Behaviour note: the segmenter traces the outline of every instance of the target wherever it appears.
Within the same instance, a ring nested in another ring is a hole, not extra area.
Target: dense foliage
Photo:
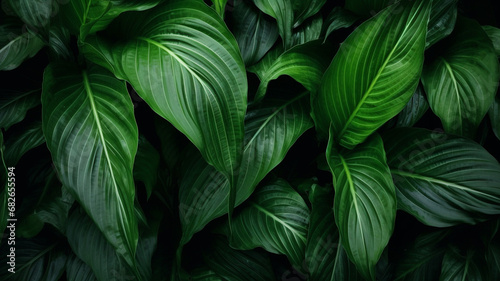
[[[500,162],[500,97],[497,93],[500,76],[500,22],[492,1],[439,0],[344,0],[213,0],[2,0],[0,15],[0,156],[1,160],[0,221],[1,241],[0,280],[356,280],[500,280]]]

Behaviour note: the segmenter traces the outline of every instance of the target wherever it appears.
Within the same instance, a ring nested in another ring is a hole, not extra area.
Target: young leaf
[[[188,0],[174,0],[147,12],[127,14],[113,22],[107,31],[124,39],[119,41],[110,40],[108,36],[89,36],[83,50],[87,57],[111,70],[117,77],[127,80],[155,112],[166,119],[189,138],[201,152],[207,162],[230,178],[238,167],[242,148],[244,120],[247,96],[247,81],[243,63],[235,40],[220,17],[209,7],[200,1]]]
[[[138,150],[135,158],[133,171],[135,180],[143,182],[146,188],[147,194],[148,200],[152,193],[154,185],[156,184],[157,178],[158,168],[160,161],[160,157],[158,152],[148,141],[143,135],[139,136]]]
[[[312,98],[313,116],[320,137],[325,138],[332,127],[331,136],[335,142],[350,149],[362,142],[379,127],[402,110],[405,106],[417,87],[423,63],[426,31],[430,10],[430,1],[403,1],[389,7],[358,27],[344,42],[324,75],[319,92]]]
[[[327,159],[334,179],[335,195],[333,208],[335,216],[335,221],[339,230],[341,241],[349,257],[364,278],[375,280],[375,267],[393,232],[396,213],[396,194],[389,168],[386,163],[386,158],[382,141],[379,135],[375,135],[360,146],[354,151],[336,151],[331,139],[327,151]]]
[[[214,242],[210,243],[211,247],[204,253],[204,258],[205,262],[213,271],[226,280],[243,281],[255,281],[253,280],[271,281],[276,280],[274,274],[270,259],[266,252],[257,250],[243,251],[233,250],[228,244],[227,240],[222,238],[216,238]]]
[[[232,31],[238,43],[245,65],[249,66],[254,64],[260,60],[274,44],[278,38],[279,35],[277,26],[270,19],[254,6],[249,4],[247,0],[234,0],[234,9],[231,14],[231,18],[233,22],[233,26]]]
[[[37,121],[23,127],[22,129],[17,130],[10,135],[11,131],[9,131],[9,136],[5,143],[5,147],[6,147],[4,155],[5,163],[9,166],[15,166],[24,154],[30,150],[46,142],[42,130],[42,121]]]
[[[0,97],[0,128],[7,130],[13,125],[21,121],[25,118],[27,111],[40,104],[40,96],[41,88],[36,90],[30,91],[20,93],[15,91],[3,91]]]
[[[233,230],[230,243],[232,247],[241,250],[249,250],[260,246],[269,252],[277,254],[285,254],[294,267],[299,269],[304,259],[304,254],[306,243],[307,229],[309,221],[309,210],[302,198],[285,180],[277,180],[258,189],[253,195],[252,199],[247,207],[241,210],[241,212],[234,216],[232,224]]]
[[[84,71],[70,64],[50,64],[45,71],[42,97],[43,119],[43,131],[57,171],[61,181],[84,208],[108,240],[125,259],[129,264],[133,266],[138,236],[137,221],[134,212],[134,198],[135,190],[132,170],[138,143],[138,131],[133,111],[133,106],[124,83],[113,77],[111,73],[94,64]]]
[[[426,99],[425,94],[421,85],[419,85],[416,90],[412,97],[403,110],[398,114],[397,118],[396,127],[411,127],[417,123],[427,111],[429,109],[429,105]]]
[[[266,93],[268,85],[270,81],[278,78],[279,76],[286,75],[290,76],[300,83],[309,91],[314,91],[319,85],[324,72],[328,66],[328,56],[327,48],[318,41],[312,42],[296,46],[284,52],[282,48],[277,48],[268,53],[259,63],[249,68],[248,70],[257,74],[261,81],[255,97],[256,101],[261,100]]]
[[[451,34],[455,26],[457,15],[457,4],[458,0],[442,0],[438,1],[433,1],[431,13],[428,26],[426,41],[426,49],[447,36]]]
[[[470,140],[464,138],[417,128],[398,128],[384,134],[384,139],[388,161],[397,190],[398,208],[408,212],[424,224],[437,227],[445,227],[463,223],[473,224],[486,219],[488,215],[500,214],[500,207],[498,203],[500,199],[500,164],[484,148]]]
[[[236,205],[240,204],[250,196],[259,182],[276,166],[282,161],[290,148],[303,133],[313,125],[309,116],[308,97],[307,93],[289,101],[274,101],[250,111],[247,115],[245,126],[245,144],[242,163],[238,172],[236,201]],[[198,157],[193,161],[187,161],[184,175],[181,180],[179,193],[180,205],[180,214],[183,231],[182,244],[188,242],[193,234],[199,231],[210,221],[228,212],[222,207],[228,203],[228,180],[221,174]]]
[[[213,4],[215,7],[216,12],[222,17],[220,18],[224,18],[225,8],[228,0],[212,0]]]
[[[486,114],[494,99],[500,77],[498,60],[491,42],[481,27],[476,21],[462,17],[457,20],[455,31],[446,40],[448,45],[439,49],[438,55],[432,62],[425,66],[422,75],[422,81],[427,94],[430,106],[434,113],[440,118],[446,132],[473,138],[479,125]]]
[[[11,70],[16,68],[25,60],[34,56],[42,48],[44,44],[42,40],[30,31],[23,31],[20,23],[9,19],[10,20],[0,26],[0,70]]]

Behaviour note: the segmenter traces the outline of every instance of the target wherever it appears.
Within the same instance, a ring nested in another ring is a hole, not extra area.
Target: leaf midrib
[[[462,123],[462,115],[461,103],[460,94],[458,88],[458,84],[452,68],[450,64],[442,57],[441,58],[441,59],[444,64],[446,69],[450,76],[453,83],[454,89],[454,91],[456,95],[458,111],[458,114],[461,118],[458,118],[458,122],[460,123],[460,128],[462,128],[463,127],[461,123]]]

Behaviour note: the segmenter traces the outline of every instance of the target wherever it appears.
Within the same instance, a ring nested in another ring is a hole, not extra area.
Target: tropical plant
[[[127,0],[3,0],[0,15],[0,148],[2,188],[0,192],[1,280],[435,280],[500,280],[500,154],[500,96],[497,92],[500,79],[500,23],[492,1],[430,0],[371,1],[281,0]]]

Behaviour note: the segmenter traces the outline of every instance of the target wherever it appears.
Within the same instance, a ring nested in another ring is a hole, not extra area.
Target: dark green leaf
[[[79,258],[73,254],[68,259],[66,266],[66,274],[67,280],[76,281],[98,281],[94,274],[91,268]]]
[[[61,195],[56,197],[52,196],[43,201],[36,209],[36,214],[40,220],[44,222],[52,225],[63,234],[66,234],[67,222],[70,208],[71,208],[74,202],[74,199],[71,195],[66,188],[61,188]]]
[[[294,267],[299,268],[304,260],[304,255],[306,244],[307,230],[309,222],[309,210],[306,204],[300,195],[284,180],[277,180],[260,188],[254,193],[249,205],[242,209],[240,213],[234,215],[232,223],[232,233],[230,242],[232,247],[241,250],[248,250],[260,247],[271,253],[286,255],[288,259]]]
[[[442,0],[438,1],[433,1],[431,13],[429,21],[426,42],[426,48],[428,48],[434,44],[447,36],[451,34],[454,28],[457,16],[457,4],[458,0]]]
[[[152,193],[154,185],[156,184],[157,178],[158,168],[160,160],[160,156],[158,152],[148,141],[142,134],[139,138],[138,150],[135,158],[134,167],[134,180],[143,182],[146,188],[147,194],[148,200]]]
[[[307,93],[289,101],[270,101],[265,105],[248,112],[245,123],[245,144],[242,163],[238,174],[236,204],[240,204],[250,196],[259,182],[276,166],[283,160],[288,151],[295,142],[312,124],[309,114],[308,97]],[[179,196],[180,200],[180,215],[183,228],[183,243],[189,241],[192,235],[200,230],[212,220],[228,212],[224,207],[228,201],[229,184],[226,178],[212,167],[207,165],[199,156],[186,163],[185,173],[180,184]]]
[[[331,138],[337,143],[350,149],[362,142],[378,128],[402,110],[410,99],[418,84],[424,58],[425,36],[430,10],[430,1],[408,1],[404,0],[399,3],[391,6],[357,28],[343,43],[325,74],[319,91],[312,100],[313,112],[317,130],[321,138],[325,138],[331,128]]]
[[[369,17],[373,16],[383,9],[396,2],[396,0],[346,0],[345,7],[346,9],[351,11],[357,14],[362,16]],[[401,11],[397,10],[394,10],[393,14],[397,14]]]
[[[30,150],[46,142],[42,130],[42,121],[37,121],[23,127],[11,134],[9,134],[9,138],[6,140],[5,145],[6,149],[4,155],[5,163],[9,166],[15,166],[24,154]]]
[[[427,111],[429,109],[429,105],[425,96],[422,85],[419,85],[416,90],[412,97],[403,110],[398,114],[396,124],[397,127],[411,127],[417,123]]]
[[[267,281],[265,280],[273,281],[275,278],[273,270],[269,256],[263,251],[256,250],[242,251],[235,250],[230,247],[226,239],[218,238],[211,243],[211,247],[205,252],[204,257],[205,263],[218,275],[227,280],[238,281],[251,281],[258,280]]]
[[[474,281],[489,280],[488,273],[484,256],[480,256],[480,253],[473,249],[467,249],[464,253],[454,246],[450,246],[446,251],[442,263],[441,275],[439,279],[441,281],[455,281],[470,280]]]
[[[226,281],[223,279],[212,270],[211,270],[207,268],[199,268],[190,273],[191,280],[196,281]]]
[[[63,184],[83,207],[116,250],[131,265],[133,264],[138,237],[137,222],[134,212],[134,194],[133,165],[138,143],[138,131],[133,111],[133,106],[127,91],[125,83],[118,80],[105,70],[94,65],[85,70],[81,70],[70,64],[50,64],[44,74],[42,101],[43,111],[43,128],[48,147],[51,152],[55,167]]]
[[[35,214],[30,214],[19,221],[19,222],[16,226],[16,237],[23,238],[32,238],[36,236],[42,229],[44,225],[44,222]]]
[[[282,75],[286,75],[290,76],[303,85],[309,91],[314,91],[319,85],[324,72],[328,66],[328,45],[322,45],[320,41],[309,42],[309,43],[296,46],[284,52],[282,48],[276,48],[270,52],[257,64],[249,68],[248,70],[257,74],[261,81],[255,97],[257,101],[262,99],[266,93],[269,82],[277,78]]]
[[[474,224],[485,219],[487,215],[500,214],[500,164],[483,147],[468,139],[423,129],[411,128],[399,128],[385,134],[384,138],[388,162],[397,188],[398,208],[408,212],[425,224],[438,227],[444,227],[464,223]]]
[[[375,279],[375,267],[393,232],[396,213],[396,194],[389,168],[386,163],[386,157],[382,140],[379,135],[375,135],[366,142],[358,146],[356,150],[339,152],[334,149],[331,139],[327,152],[327,158],[334,180],[335,193],[334,206],[335,221],[339,230],[341,241],[349,257],[363,276],[368,279]]]
[[[82,47],[87,57],[108,68],[118,77],[127,80],[156,113],[165,118],[189,138],[201,152],[206,161],[231,179],[239,164],[243,137],[244,117],[246,109],[247,89],[246,75],[236,41],[220,17],[209,7],[200,1],[188,0],[176,0],[142,13],[128,13],[113,23],[107,30],[115,36],[119,36],[123,39],[118,42],[109,39],[110,34],[101,36],[88,36],[88,43]]]
[[[7,4],[8,2],[9,7],[22,21],[35,30],[42,29],[48,26],[50,22],[53,15],[53,8],[57,5],[54,0],[6,0]]]
[[[349,27],[355,23],[360,17],[356,15],[347,10],[337,6],[332,10],[325,21],[325,24],[328,26],[326,30],[325,36],[325,40],[332,32],[341,28],[345,28]]]
[[[492,129],[496,137],[500,140],[500,97],[496,96],[490,108],[489,109],[488,113],[491,123]]]
[[[448,45],[439,49],[438,56],[424,68],[422,75],[422,81],[427,94],[430,106],[434,113],[440,118],[446,132],[473,138],[480,123],[486,114],[494,98],[500,77],[498,60],[491,42],[486,34],[476,21],[462,17],[457,20],[455,31],[446,40]]]
[[[23,31],[20,23],[12,21],[9,21],[0,25],[0,70],[11,70],[16,68],[25,60],[34,56],[44,45],[43,41],[33,33],[29,31]]]
[[[321,35],[321,32],[323,24],[323,19],[321,15],[317,15],[304,22],[301,26],[297,28],[293,31],[292,38],[293,46],[304,44],[313,41],[320,39]],[[330,60],[327,55],[331,53],[325,53],[325,59],[328,58]],[[324,46],[324,48],[331,48],[331,46]],[[327,66],[326,64],[325,70]]]
[[[482,26],[483,29],[488,36],[492,42],[496,53],[499,58],[500,56],[500,28],[495,27],[486,25],[487,26]]]
[[[40,94],[41,90],[40,89],[21,93],[13,91],[3,91],[0,97],[0,128],[3,128],[7,130],[13,125],[21,121],[25,118],[27,111],[41,103],[40,102]]]

